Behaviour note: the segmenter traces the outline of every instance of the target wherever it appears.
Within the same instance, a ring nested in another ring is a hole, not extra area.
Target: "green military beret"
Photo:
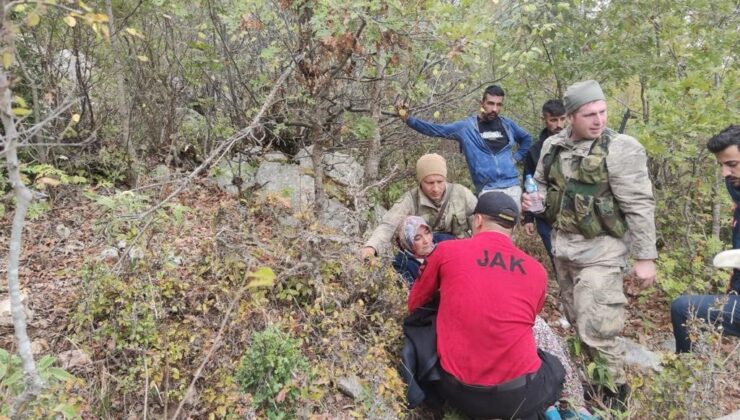
[[[570,114],[574,112],[583,105],[598,100],[605,100],[605,97],[599,83],[593,80],[587,80],[585,81],[578,82],[568,87],[565,93],[564,100],[564,104],[567,114]]]

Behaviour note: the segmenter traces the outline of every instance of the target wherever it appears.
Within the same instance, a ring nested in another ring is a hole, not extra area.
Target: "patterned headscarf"
[[[431,233],[431,229],[424,219],[418,216],[407,216],[399,225],[396,231],[396,239],[400,248],[412,254],[413,254],[414,237],[416,236],[420,227],[424,226],[428,228]]]

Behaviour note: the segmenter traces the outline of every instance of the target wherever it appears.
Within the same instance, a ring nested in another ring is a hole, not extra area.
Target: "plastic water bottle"
[[[526,192],[530,195],[530,199],[532,203],[529,209],[530,212],[535,213],[540,213],[544,211],[544,207],[541,196],[537,194],[538,188],[536,183],[531,175],[526,175],[524,184]]]

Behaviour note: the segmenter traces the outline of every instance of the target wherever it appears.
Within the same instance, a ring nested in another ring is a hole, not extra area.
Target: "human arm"
[[[515,161],[519,162],[526,156],[532,144],[532,139],[530,134],[525,130],[520,127],[515,123],[512,120],[510,126],[514,140],[518,143],[519,147],[514,156]]]
[[[613,139],[607,159],[607,165],[610,187],[625,217],[631,236],[631,244],[632,252],[635,262],[631,270],[638,282],[638,287],[645,288],[652,286],[656,279],[656,269],[655,260],[657,256],[655,220],[655,201],[653,195],[652,185],[647,170],[647,156],[643,147],[635,139],[628,136],[619,136]]]
[[[545,178],[545,170],[543,162],[543,157],[547,155],[550,151],[552,147],[552,137],[545,140],[541,146],[540,150],[535,163],[535,169],[533,173],[533,177],[537,185],[538,189],[538,193],[542,196],[543,200],[545,199],[547,190],[547,181]]]
[[[468,231],[472,233],[473,223],[473,213],[478,201],[476,196],[467,188],[463,187],[465,188],[465,195],[466,209],[465,207],[466,218],[468,225]]]
[[[435,293],[439,290],[440,282],[439,271],[444,252],[439,246],[428,256],[421,268],[421,273],[418,280],[413,285],[408,300],[408,310],[409,314],[431,300]]]
[[[428,122],[412,116],[408,116],[406,122],[409,127],[422,134],[433,137],[438,137],[460,141],[461,136],[465,128],[465,119],[448,124],[437,124]]]
[[[610,188],[624,216],[631,234],[631,245],[633,257],[637,260],[655,260],[657,256],[655,220],[655,203],[652,186],[647,169],[647,156],[643,147],[632,137],[621,135],[614,138],[611,142],[609,153],[606,159]],[[648,264],[642,264],[643,268],[647,268]]]
[[[360,255],[364,258],[366,254],[369,256],[383,252],[389,245],[396,229],[398,225],[406,216],[413,215],[415,211],[414,200],[411,192],[407,192],[400,200],[396,202],[384,216],[369,238],[360,250]],[[372,255],[368,249],[372,249]]]

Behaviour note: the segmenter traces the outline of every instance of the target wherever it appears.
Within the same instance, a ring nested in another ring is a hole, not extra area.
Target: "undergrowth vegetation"
[[[635,390],[630,412],[634,418],[653,418],[670,419],[703,418],[710,419],[719,417],[726,413],[725,405],[727,401],[737,397],[737,380],[740,375],[740,344],[722,338],[722,330],[699,319],[691,319],[688,328],[693,344],[691,353],[678,354],[668,353],[662,355],[662,371],[654,375],[633,377],[631,383]]]
[[[37,365],[41,377],[47,385],[44,391],[34,400],[25,407],[25,413],[30,418],[57,418],[61,416],[66,419],[76,418],[80,415],[80,410],[83,400],[79,394],[82,382],[60,367],[55,366],[56,359],[50,355],[46,355],[38,360]],[[0,348],[0,417],[5,418],[9,415],[11,404],[24,390],[23,375],[20,357],[9,353],[4,349]]]
[[[191,416],[217,418],[251,413],[272,418],[302,417],[339,410],[335,405],[351,405],[353,416],[365,417],[380,413],[400,415],[404,409],[404,387],[395,369],[406,291],[399,279],[384,263],[366,267],[354,258],[352,246],[308,220],[302,220],[309,229],[294,229],[277,222],[292,213],[279,197],[267,196],[248,202],[222,204],[209,215],[186,212],[179,217],[157,217],[143,238],[148,248],[137,259],[126,255],[119,261],[89,260],[83,269],[81,295],[70,326],[74,342],[104,364],[99,372],[87,372],[86,381],[96,416],[117,417],[128,411],[170,414],[182,399]],[[96,199],[104,213],[108,241],[113,244],[141,233],[119,209],[137,210],[144,197],[123,196]],[[363,378],[363,399],[356,401],[337,397],[336,381],[353,374]],[[255,272],[270,266],[275,272],[275,280],[251,284]],[[199,364],[214,349],[192,394],[187,391]],[[196,231],[191,238],[175,235],[176,231]],[[221,337],[218,330],[223,321],[226,326]]]

